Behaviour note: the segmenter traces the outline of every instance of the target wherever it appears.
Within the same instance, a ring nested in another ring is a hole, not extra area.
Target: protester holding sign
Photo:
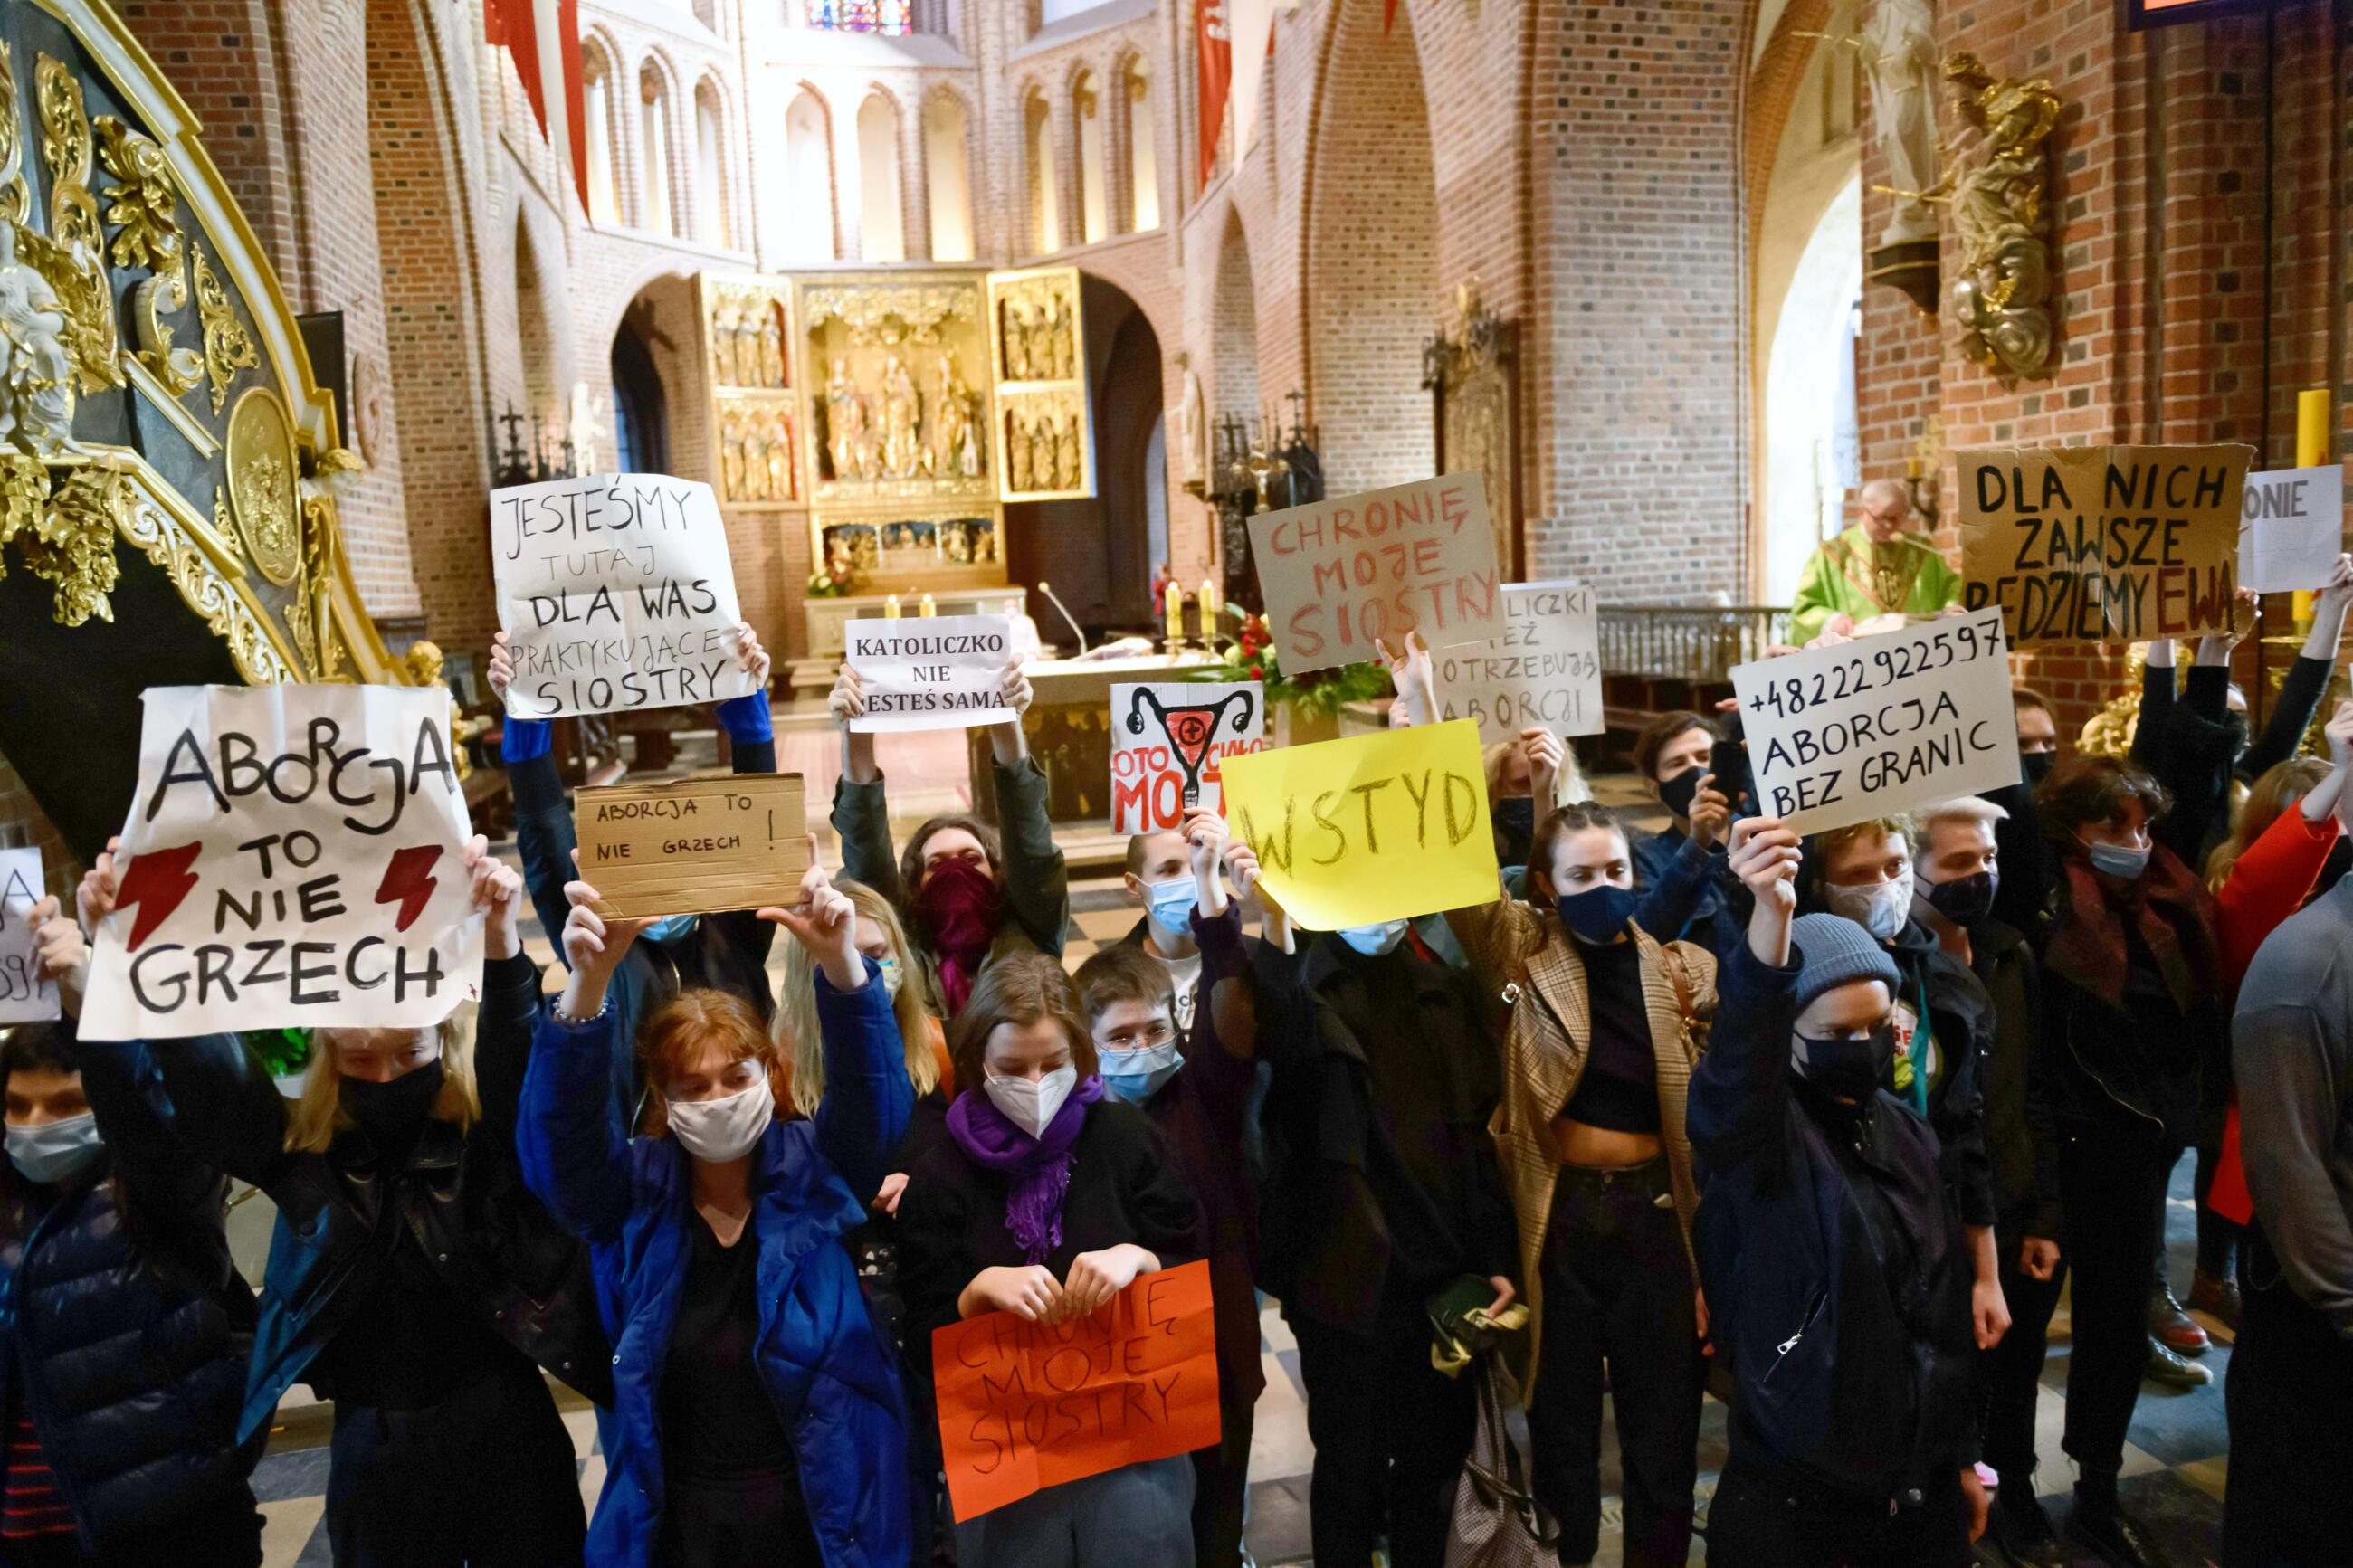
[[[836,790],[832,823],[842,842],[843,876],[875,888],[901,910],[922,959],[920,979],[926,1007],[949,1021],[961,1009],[982,969],[1009,952],[1033,951],[1060,956],[1070,920],[1067,867],[1047,816],[1047,777],[1029,753],[1020,719],[1031,701],[1030,685],[1015,660],[1003,665],[997,686],[1000,705],[1016,717],[989,726],[998,827],[969,814],[945,814],[924,821],[894,862],[884,780],[876,763],[874,735],[855,726],[867,710],[867,696],[857,672],[846,664],[829,699],[829,710],[843,728],[843,771]]]
[[[1711,758],[1721,739],[1715,726],[1697,712],[1680,710],[1663,713],[1645,726],[1636,738],[1631,757],[1648,795],[1663,805],[1670,818],[1667,828],[1643,837],[1632,846],[1637,882],[1647,894],[1662,898],[1664,912],[1680,918],[1661,920],[1658,928],[1665,941],[1690,940],[1720,958],[1746,936],[1725,895],[1724,850],[1731,822],[1731,801],[1715,784]]]
[[[1007,1312],[1025,1323],[1058,1323],[1095,1311],[1141,1277],[1203,1256],[1200,1208],[1180,1169],[1169,1160],[1142,1110],[1105,1090],[1098,1053],[1060,963],[1040,952],[1006,952],[983,969],[948,1033],[959,1090],[948,1118],[949,1138],[915,1163],[901,1205],[901,1273],[911,1345],[932,1344],[938,1331],[989,1312]],[[1193,1466],[1183,1450],[1063,1480],[956,1525],[957,1561],[965,1568],[1022,1568],[1036,1563],[1120,1563],[1125,1568],[1191,1568]]]
[[[1165,968],[1171,983],[1176,1024],[1180,1033],[1192,1027],[1203,961],[1193,935],[1192,918],[1200,893],[1191,845],[1184,830],[1155,830],[1131,835],[1127,846],[1124,888],[1131,903],[1141,905],[1145,913],[1121,940],[1122,945],[1136,947]]]
[[[1692,1025],[1715,1008],[1714,956],[1690,942],[1662,946],[1644,931],[1632,890],[1632,856],[1623,829],[1599,806],[1580,803],[1550,810],[1535,832],[1525,901],[1505,899],[1447,913],[1482,991],[1513,998],[1502,1044],[1502,1095],[1490,1124],[1517,1215],[1518,1267],[1531,1308],[1529,1413],[1535,1495],[1561,1525],[1563,1560],[1587,1562],[1597,1551],[1601,1513],[1599,1451],[1603,1390],[1611,1393],[1622,1457],[1627,1562],[1663,1565],[1683,1562],[1691,1537],[1705,1329],[1689,1239],[1697,1196],[1683,1126],[1683,1104],[1699,1051]],[[1432,707],[1430,656],[1415,647],[1389,663],[1400,701],[1417,721]]]
[[[615,973],[649,921],[598,918],[596,889],[575,880],[563,940],[573,972],[561,1000],[537,1025],[523,1110],[526,1173],[533,1187],[589,1246],[606,1321],[616,1345],[614,1415],[606,1430],[607,1474],[588,1537],[587,1561],[617,1568],[657,1562],[720,1568],[905,1563],[912,1546],[904,1405],[887,1333],[864,1299],[840,1236],[861,1220],[912,1104],[899,1029],[879,965],[858,952],[856,910],[816,863],[814,845],[797,906],[760,910],[810,952],[826,1058],[825,1095],[809,1121],[780,1120],[777,1087],[786,1055],[742,997],[704,988],[681,992],[644,1019],[638,1040],[650,1092],[646,1132],[628,1141],[613,1135],[602,1099],[617,1018],[609,1005]]]
[[[78,927],[51,896],[21,913],[37,936],[37,969],[64,1007],[60,1021],[25,1025],[0,1036],[0,1088],[5,1088],[7,1165],[0,1179],[0,1293],[11,1306],[0,1326],[0,1372],[9,1427],[5,1518],[7,1562],[42,1564],[186,1563],[259,1568],[261,1522],[248,1480],[262,1445],[235,1438],[256,1314],[251,1291],[236,1274],[224,1232],[226,1186],[219,1170],[187,1152],[137,1081],[137,1049],[76,1042],[90,952]]]
[[[470,1043],[467,1009],[434,1027],[318,1029],[301,1095],[290,1105],[261,1062],[232,1035],[157,1040],[121,1048],[152,1061],[174,1114],[170,1131],[201,1156],[267,1193],[279,1210],[237,1439],[259,1442],[289,1386],[301,1380],[335,1405],[325,1522],[338,1563],[390,1565],[453,1561],[524,1568],[577,1559],[585,1530],[573,1448],[542,1371],[602,1405],[613,1398],[610,1360],[581,1251],[523,1187],[513,1145],[540,973],[520,944],[521,881],[472,839],[462,874],[485,921],[480,1047]],[[84,879],[79,900],[86,927],[114,912],[124,884],[109,852]]]

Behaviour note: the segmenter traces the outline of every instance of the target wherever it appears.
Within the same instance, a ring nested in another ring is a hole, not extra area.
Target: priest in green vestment
[[[1860,496],[1861,521],[1820,546],[1808,561],[1792,601],[1791,640],[1802,646],[1828,629],[1850,635],[1858,624],[1892,613],[1928,616],[1959,602],[1962,579],[1925,535],[1907,531],[1913,509],[1902,485],[1878,479],[1864,486]]]

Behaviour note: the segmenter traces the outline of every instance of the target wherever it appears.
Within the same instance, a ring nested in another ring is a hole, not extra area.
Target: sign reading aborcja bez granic
[[[586,476],[495,490],[491,508],[494,570],[501,621],[516,669],[506,698],[508,715],[527,720],[712,702],[751,693],[754,680],[737,663],[739,609],[725,530],[708,485],[653,474]]]

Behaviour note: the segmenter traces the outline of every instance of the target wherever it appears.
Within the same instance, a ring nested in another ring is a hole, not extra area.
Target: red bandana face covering
[[[950,860],[929,871],[915,899],[924,928],[938,957],[944,1000],[951,1016],[962,1009],[995,936],[1002,910],[1002,890],[984,866],[966,860]]]

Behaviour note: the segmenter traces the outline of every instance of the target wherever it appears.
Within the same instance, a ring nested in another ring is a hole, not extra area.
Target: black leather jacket
[[[320,1351],[349,1320],[388,1266],[387,1249],[371,1243],[388,1213],[401,1215],[456,1295],[535,1363],[601,1405],[611,1403],[611,1354],[599,1321],[585,1251],[525,1188],[514,1153],[514,1123],[527,1062],[528,1015],[538,1006],[539,971],[529,958],[486,962],[482,1007],[523,1020],[478,1031],[484,1045],[474,1062],[483,1116],[469,1131],[432,1121],[391,1181],[398,1184],[397,1204],[386,1205],[387,1175],[366,1132],[346,1128],[324,1153],[286,1151],[287,1104],[258,1059],[227,1035],[156,1042],[147,1048],[149,1086],[174,1109],[183,1135],[217,1158],[225,1171],[268,1192],[280,1210],[260,1299],[260,1316],[240,1427],[241,1436],[259,1429],[292,1383],[309,1380],[322,1396],[333,1396],[309,1370]]]

